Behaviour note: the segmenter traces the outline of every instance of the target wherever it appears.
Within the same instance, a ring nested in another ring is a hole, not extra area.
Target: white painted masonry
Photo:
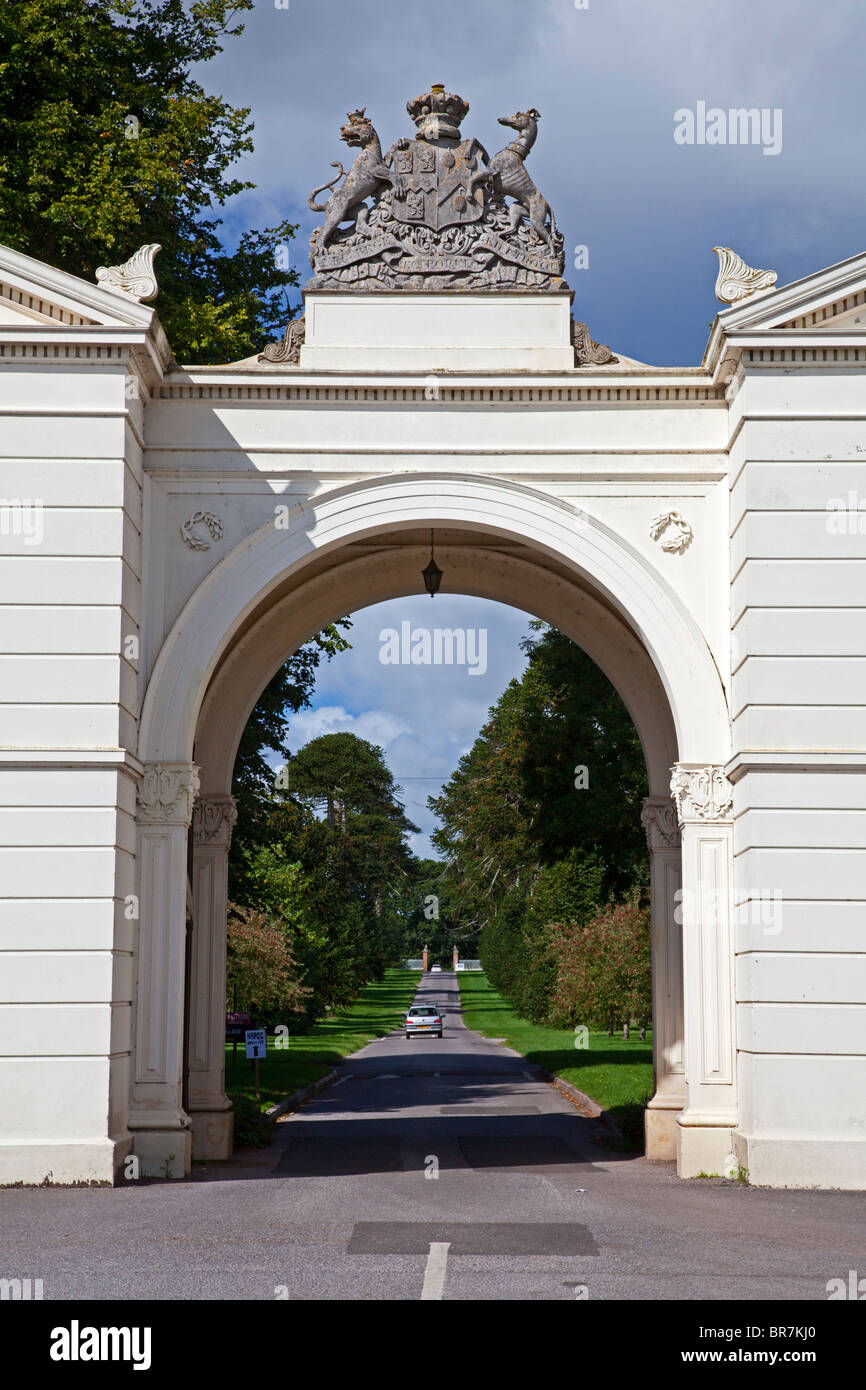
[[[417,589],[433,526],[446,589],[514,602],[559,625],[608,672],[632,712],[646,754],[650,796],[641,808],[652,860],[656,1089],[646,1116],[649,1156],[676,1159],[681,1177],[746,1169],[753,1183],[866,1189],[866,718],[866,296],[866,254],[721,312],[699,368],[654,368],[622,358],[604,368],[570,366],[568,295],[309,295],[302,364],[177,368],[154,310],[0,247],[0,1182],[113,1182],[130,1150],[149,1174],[180,1177],[194,1156],[228,1156],[232,1123],[223,1080],[224,919],[233,758],[247,715],[268,678],[297,645],[335,615]],[[656,518],[671,511],[692,533],[680,550],[665,550]],[[41,533],[14,522],[38,502]]]

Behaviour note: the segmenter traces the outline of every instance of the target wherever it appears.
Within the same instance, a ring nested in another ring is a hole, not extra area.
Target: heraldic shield
[[[484,210],[484,199],[481,185],[487,176],[478,156],[482,148],[477,140],[471,139],[455,144],[440,145],[416,138],[403,149],[395,149],[393,153],[393,169],[400,176],[401,192],[392,197],[392,214],[397,221],[414,225],[424,225],[436,231],[455,224],[478,222]]]

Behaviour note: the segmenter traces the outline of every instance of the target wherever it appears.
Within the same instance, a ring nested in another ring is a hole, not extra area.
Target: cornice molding
[[[709,383],[706,377],[697,382],[676,378],[667,382],[647,382],[636,379],[591,381],[582,376],[580,385],[564,380],[526,382],[459,382],[437,377],[437,400],[429,398],[429,378],[416,381],[372,381],[338,382],[313,376],[302,382],[271,377],[252,381],[248,380],[164,382],[156,395],[162,400],[264,401],[332,404],[339,402],[366,403],[404,403],[434,412],[443,405],[467,404],[538,405],[587,403],[617,405],[627,403],[692,404],[698,402],[725,407],[724,387]]]
[[[104,320],[104,326],[122,325],[149,328],[155,312],[131,298],[123,298],[90,282],[5,246],[0,246],[0,279],[5,284],[14,284],[28,294],[38,291],[44,298],[52,300],[60,308],[75,314],[87,313],[91,317]]]
[[[783,286],[776,286],[771,293],[720,312],[717,319],[726,333],[752,327],[772,328],[784,326],[804,315],[808,315],[832,308],[849,295],[858,294],[866,288],[866,252]]]

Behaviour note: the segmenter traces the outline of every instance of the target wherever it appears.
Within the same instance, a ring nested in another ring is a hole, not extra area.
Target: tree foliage
[[[457,947],[461,958],[478,958],[480,930],[470,913],[446,864],[439,860],[426,858],[415,860],[411,865],[400,894],[399,909],[402,920],[406,955],[411,958],[421,957],[424,946],[429,948],[430,962],[450,967],[453,949]]]
[[[292,946],[291,936],[281,918],[252,908],[230,904],[227,926],[227,1008],[231,1009],[235,998],[259,1017],[283,1019],[299,1011],[309,991],[301,984]]]
[[[529,659],[522,678],[511,682],[491,711],[480,734],[439,796],[429,799],[442,824],[432,838],[447,860],[446,875],[480,937],[480,957],[490,980],[525,1017],[541,1022],[550,1015],[557,978],[557,962],[547,928],[552,921],[582,926],[612,897],[630,895],[647,883],[646,847],[640,825],[641,799],[646,793],[646,771],[636,731],[618,694],[595,664],[563,634],[538,622],[523,645]]]
[[[523,797],[530,819],[529,833],[543,863],[553,864],[577,845],[593,850],[603,868],[602,891],[605,895],[628,893],[635,880],[646,872],[646,841],[640,822],[641,801],[647,793],[646,765],[637,732],[621,697],[599,667],[565,635],[538,622],[532,624],[537,634],[521,643],[530,658],[520,689],[520,712],[525,741],[521,770]],[[586,768],[587,786],[578,786],[584,779],[578,769]]]
[[[414,859],[404,837],[414,828],[405,816],[382,751],[350,734],[322,736],[306,745],[288,764],[288,785],[303,788],[303,796],[272,787],[261,807],[254,838],[243,845],[231,880],[234,899],[279,917],[287,924],[296,960],[309,993],[304,1003],[305,1020],[352,1000],[367,981],[377,979],[405,953],[404,888],[413,873]],[[341,810],[328,821],[316,818],[315,808],[323,810],[338,797]]]
[[[407,818],[397,796],[394,780],[385,760],[383,750],[348,732],[320,735],[301,749],[292,761],[289,770],[289,788],[302,802],[326,812],[328,824],[346,830],[349,815],[364,815],[372,821],[387,821],[403,830],[418,830]]]
[[[288,316],[285,289],[298,283],[296,272],[276,260],[298,228],[286,221],[271,229],[245,231],[232,252],[224,247],[215,210],[252,184],[231,175],[232,167],[253,149],[250,113],[208,93],[190,76],[190,69],[219,54],[224,40],[243,32],[235,16],[254,7],[251,0],[7,0],[0,7],[0,242],[89,280],[99,265],[123,262],[143,243],[158,243],[159,315],[179,361],[222,362],[250,356],[276,335]]]
[[[309,707],[315,686],[316,673],[323,657],[329,660],[351,645],[343,634],[352,627],[349,618],[341,618],[318,633],[286,661],[262,692],[245,726],[236,757],[233,779],[233,791],[238,809],[238,821],[232,843],[232,867],[236,872],[240,870],[244,851],[262,841],[273,802],[276,772],[267,758],[268,752],[288,763],[292,757],[286,741],[292,714]]]

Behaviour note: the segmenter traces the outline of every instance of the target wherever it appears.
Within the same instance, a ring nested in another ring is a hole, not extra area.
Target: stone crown
[[[433,117],[438,125],[439,133],[443,136],[458,138],[460,134],[460,124],[469,111],[469,103],[458,95],[446,92],[441,84],[434,84],[429,92],[423,94],[407,103],[407,111],[414,122],[420,128]]]

